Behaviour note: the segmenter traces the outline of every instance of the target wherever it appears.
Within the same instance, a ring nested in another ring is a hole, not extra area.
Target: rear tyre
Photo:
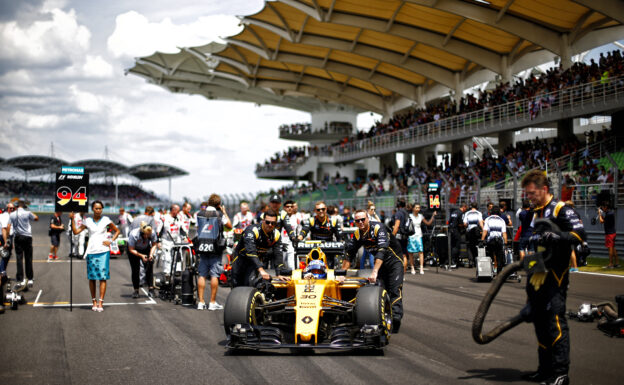
[[[262,321],[262,311],[256,307],[264,302],[262,295],[255,287],[236,287],[229,293],[224,309],[224,327],[226,335],[229,336],[231,327],[237,324],[259,325]]]
[[[392,309],[389,297],[385,289],[379,286],[363,286],[357,293],[355,305],[355,316],[356,324],[361,327],[365,325],[375,325],[379,326],[386,338],[389,339],[392,328],[393,317],[392,316]]]

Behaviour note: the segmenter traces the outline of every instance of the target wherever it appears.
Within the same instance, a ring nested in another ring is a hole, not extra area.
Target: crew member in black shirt
[[[265,280],[269,280],[270,276],[265,270],[269,258],[272,258],[278,279],[285,279],[279,275],[284,269],[280,230],[279,232],[276,228],[277,222],[277,213],[270,208],[265,214],[262,223],[248,226],[245,230],[240,241],[235,249],[232,264],[232,287],[249,286],[258,274]]]
[[[521,182],[528,198],[535,205],[533,218],[534,232],[533,238],[543,250],[543,268],[537,269],[541,264],[537,254],[529,257],[537,259],[531,261],[526,288],[531,314],[530,318],[533,323],[538,342],[539,367],[537,371],[525,376],[525,379],[546,384],[569,384],[570,347],[569,332],[566,316],[566,300],[569,281],[569,268],[572,248],[585,241],[586,237],[583,224],[575,210],[564,203],[556,201],[550,191],[550,184],[544,172],[536,170],[527,173]],[[560,229],[540,229],[536,220],[542,218],[552,221]]]
[[[451,240],[451,248],[450,252],[451,256],[451,264],[456,266],[458,262],[460,252],[461,230],[463,227],[463,216],[467,209],[467,203],[462,203],[458,209],[453,209],[449,217],[449,223],[448,223]]]
[[[312,240],[331,241],[341,241],[340,230],[336,219],[331,219],[327,214],[327,205],[322,201],[318,201],[315,206],[316,215],[304,222],[298,240],[303,240],[309,233]],[[329,253],[326,254],[328,265],[330,269],[334,269],[334,263],[335,255]]]
[[[378,222],[370,221],[366,210],[357,210],[354,215],[356,227],[353,238],[346,252],[348,259],[343,262],[343,269],[348,269],[350,265],[355,262],[355,258],[360,247],[364,247],[369,252],[374,255],[375,261],[372,273],[368,278],[370,282],[374,283],[378,280],[388,293],[392,307],[393,319],[393,332],[398,332],[403,314],[402,295],[402,286],[404,278],[403,261],[401,255],[401,246],[395,237],[386,230],[386,226]]]
[[[396,237],[401,248],[400,254],[403,260],[405,274],[407,267],[408,256],[409,254],[407,250],[408,239],[408,235],[403,234],[401,230],[402,230],[405,225],[408,218],[409,214],[406,210],[406,201],[403,199],[398,199],[397,201],[395,214],[393,215],[390,223],[392,235]]]

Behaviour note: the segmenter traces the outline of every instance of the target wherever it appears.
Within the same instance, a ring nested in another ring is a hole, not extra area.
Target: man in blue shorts
[[[225,241],[223,235],[224,228],[231,229],[232,227],[231,222],[224,208],[221,204],[220,196],[216,194],[212,194],[209,198],[208,205],[205,210],[201,210],[197,215],[197,249],[200,260],[199,267],[198,290],[198,310],[206,310],[206,305],[204,299],[204,293],[206,282],[206,278],[210,280],[211,295],[208,310],[214,311],[223,309],[223,306],[216,302],[216,297],[220,276],[223,271],[222,258],[222,253],[225,247]]]

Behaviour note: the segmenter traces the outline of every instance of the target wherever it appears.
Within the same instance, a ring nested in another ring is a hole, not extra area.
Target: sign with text
[[[56,179],[55,202],[55,211],[64,212],[88,212],[89,183],[89,174],[73,174],[56,173]]]
[[[430,210],[431,209],[441,209],[440,190],[439,185],[436,183],[430,183],[427,190],[428,200]]]

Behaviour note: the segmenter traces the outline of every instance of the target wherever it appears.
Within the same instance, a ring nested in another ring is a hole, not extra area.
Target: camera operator
[[[615,246],[616,231],[615,222],[615,215],[613,210],[611,210],[610,205],[608,201],[604,201],[601,205],[598,212],[599,219],[600,223],[604,224],[605,238],[605,247],[607,247],[609,254],[609,264],[606,268],[614,268],[619,267],[618,260],[617,252]]]
[[[528,276],[526,289],[530,311],[530,319],[533,323],[538,342],[539,367],[536,372],[524,376],[526,380],[548,384],[569,384],[568,374],[570,361],[570,351],[569,332],[566,316],[566,300],[569,281],[568,272],[572,248],[584,241],[586,237],[582,222],[575,210],[555,200],[550,190],[550,184],[544,172],[537,170],[527,172],[522,181],[522,186],[528,198],[534,206],[534,225],[538,231],[536,219],[542,218],[551,220],[559,227],[560,231],[543,231],[532,236],[543,251],[526,257],[534,258],[534,267],[543,264],[543,268],[530,270]],[[540,260],[540,256],[547,257]]]
[[[486,239],[486,248],[489,255],[491,255],[494,263],[494,272],[497,273],[498,269],[498,265],[501,265],[501,271],[505,264],[504,250],[504,246],[507,242],[506,221],[499,216],[500,210],[498,206],[493,206],[492,208],[491,215],[486,218],[483,225],[483,230],[481,238],[482,243]]]

